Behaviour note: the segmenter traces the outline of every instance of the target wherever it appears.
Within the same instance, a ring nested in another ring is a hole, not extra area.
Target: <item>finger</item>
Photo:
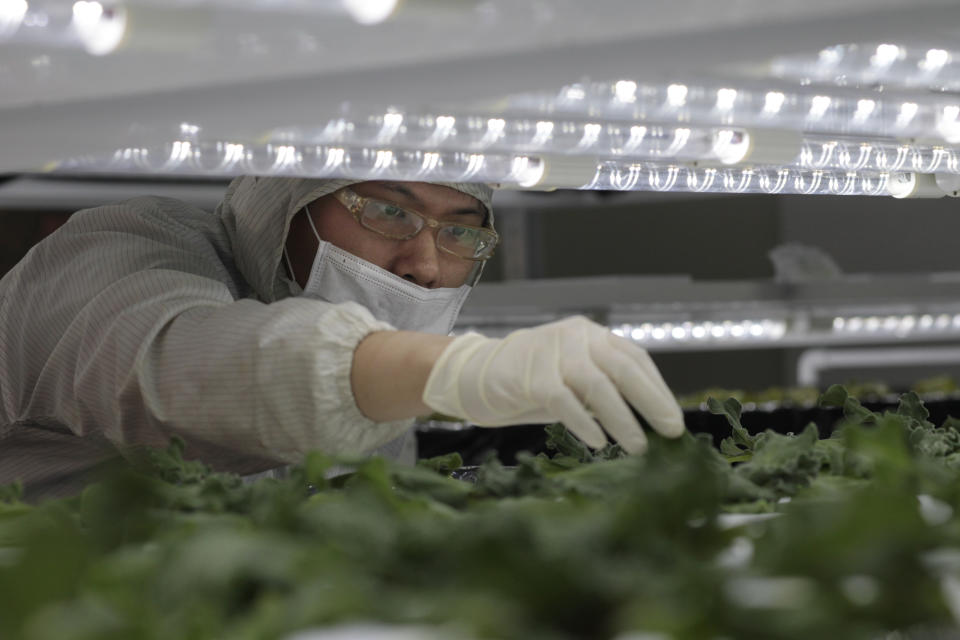
[[[646,350],[640,347],[631,340],[627,338],[615,335],[611,333],[608,337],[608,344],[616,351],[623,354],[635,362],[647,375],[652,383],[657,385],[665,395],[673,396],[672,392],[662,376],[659,370]]]
[[[616,387],[657,432],[666,437],[679,437],[686,430],[683,418],[683,414],[672,393],[663,391],[664,385],[657,384],[656,380],[652,379],[647,371],[634,360],[611,347],[600,346],[594,356],[594,360],[598,367],[612,380]]]
[[[546,404],[548,410],[572,432],[592,448],[597,449],[604,447],[608,441],[602,429],[590,415],[580,401],[569,388],[563,386],[552,393]]]
[[[601,369],[591,366],[578,370],[570,384],[575,387],[578,379],[586,383],[587,390],[583,397],[607,433],[629,453],[638,454],[646,451],[648,442],[643,430],[614,384]]]

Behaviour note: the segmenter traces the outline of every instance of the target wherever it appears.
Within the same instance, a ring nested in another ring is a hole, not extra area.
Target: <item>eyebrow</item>
[[[426,208],[425,203],[410,189],[401,183],[389,182],[378,183],[386,189],[400,194],[415,205],[418,209],[422,209]],[[449,213],[460,215],[477,215],[486,216],[486,212],[482,209],[475,207],[464,207],[452,211]]]

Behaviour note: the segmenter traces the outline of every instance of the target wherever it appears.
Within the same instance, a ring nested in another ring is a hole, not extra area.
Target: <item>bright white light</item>
[[[589,123],[584,125],[582,137],[578,145],[578,148],[585,149],[591,147],[596,144],[602,131],[602,125],[595,123]]]
[[[550,121],[538,121],[536,124],[536,133],[530,143],[537,146],[541,146],[545,144],[552,138],[552,134],[554,127],[554,123]]]
[[[671,331],[671,337],[676,340],[682,340],[686,339],[687,335],[687,330],[682,327],[674,327]]]
[[[84,0],[79,0],[72,5],[72,26],[82,41],[87,52],[93,55],[105,55],[114,51],[123,40],[126,28],[126,12],[120,7],[112,7],[106,10],[100,2]]]
[[[748,331],[751,336],[756,337],[760,337],[764,335],[765,331],[764,326],[758,323],[748,323]]]
[[[635,125],[630,127],[630,136],[624,147],[624,152],[629,153],[636,150],[642,143],[647,133],[647,127],[639,125]]]
[[[875,54],[870,59],[870,63],[875,67],[882,68],[890,66],[903,55],[903,51],[899,46],[891,44],[882,44],[877,47]]]
[[[937,329],[945,329],[949,327],[951,319],[949,315],[945,314],[941,314],[936,317],[935,325]]]
[[[859,317],[853,317],[848,319],[847,325],[849,331],[854,332],[858,332],[862,330],[863,326],[863,319]]]
[[[772,339],[779,340],[786,334],[786,323],[782,321],[769,321],[769,324],[765,321],[767,335]]]
[[[746,333],[746,329],[742,325],[738,324],[730,327],[730,335],[735,338],[742,338]]]
[[[916,318],[911,315],[906,315],[901,319],[900,326],[900,331],[909,331],[913,329],[916,324]]]
[[[906,102],[902,104],[895,123],[897,127],[905,127],[910,123],[918,111],[918,104],[911,102]]]
[[[929,329],[933,326],[934,322],[933,316],[928,314],[924,314],[919,321],[919,328],[925,330]]]
[[[337,147],[331,147],[327,152],[327,157],[325,165],[325,168],[332,170],[337,168],[343,164],[345,159],[345,149]]]
[[[667,87],[667,100],[669,105],[673,107],[681,107],[686,103],[686,99],[688,92],[688,88],[686,85],[678,84],[672,84]]]
[[[636,97],[637,83],[632,81],[622,80],[616,83],[614,88],[616,99],[625,103],[632,103],[636,101]]]
[[[487,120],[487,130],[478,144],[482,147],[486,147],[495,144],[501,137],[502,139],[506,123],[505,119],[499,118],[491,118]]]
[[[374,165],[372,169],[373,172],[379,172],[390,168],[393,163],[394,155],[392,151],[388,150],[378,150],[376,153]]]
[[[276,160],[273,168],[277,170],[282,170],[288,167],[298,164],[300,157],[296,147],[289,145],[281,145],[276,148]]]
[[[467,166],[461,175],[461,180],[470,180],[484,169],[486,162],[486,158],[484,154],[470,154],[468,157]],[[511,168],[515,167],[517,157],[514,157],[511,163]],[[538,179],[542,177],[542,168],[539,168]],[[538,160],[533,162],[539,164]]]
[[[691,134],[691,129],[684,127],[679,127],[674,132],[674,137],[669,147],[662,152],[667,157],[676,155],[680,150],[684,148],[689,141]]]
[[[728,111],[732,109],[738,94],[737,90],[729,88],[722,88],[717,91],[716,109],[720,111]]]
[[[705,326],[701,325],[695,325],[691,330],[691,334],[693,338],[698,339],[704,339],[707,335],[707,330]]]
[[[874,332],[878,330],[881,326],[881,322],[880,317],[872,316],[867,318],[865,322],[865,326],[866,330],[870,332]]]
[[[832,324],[834,331],[842,331],[845,327],[845,318],[841,317],[835,317]]]
[[[568,87],[563,91],[563,95],[566,99],[573,100],[582,100],[586,97],[586,93],[582,86],[578,85],[573,85]]]
[[[523,187],[532,187],[539,183],[543,178],[545,168],[544,163],[538,160],[534,160],[526,156],[518,156],[513,159],[511,166],[511,174],[519,185]]]
[[[434,131],[431,135],[425,142],[425,146],[436,146],[455,133],[456,118],[452,116],[438,116],[435,120],[435,127]]]
[[[100,2],[94,1],[80,0],[75,2],[72,8],[73,20],[80,24],[94,24],[100,20],[103,14],[103,7]]]
[[[960,142],[960,122],[957,121],[960,116],[960,108],[956,105],[949,105],[944,107],[941,112],[941,117],[937,125],[940,132],[949,142],[953,143]]]
[[[952,320],[952,324],[953,328],[958,329],[960,329],[960,314],[954,315],[954,316]]]
[[[860,99],[857,103],[857,107],[853,117],[854,122],[861,123],[866,121],[873,112],[876,106],[876,102],[871,99]]]
[[[711,328],[710,332],[713,337],[718,339],[722,338],[726,335],[727,331],[725,327],[721,325],[715,325]]]
[[[934,72],[938,71],[950,61],[950,54],[946,50],[940,49],[931,49],[926,52],[924,60],[920,62],[918,66],[923,70],[930,72]]]
[[[765,98],[765,102],[763,110],[763,114],[772,115],[776,114],[780,111],[785,100],[785,94],[777,91],[771,91],[766,93]]]
[[[655,327],[651,332],[651,337],[655,340],[659,341],[665,339],[667,335],[667,333],[665,329],[661,327]]]
[[[426,152],[424,155],[423,160],[421,165],[422,173],[429,173],[435,171],[438,167],[442,165],[440,153],[435,152]]]
[[[9,36],[16,32],[22,23],[24,17],[28,9],[28,5],[26,0],[0,0],[0,37]]]
[[[624,328],[619,327],[617,328],[613,328],[611,331],[613,334],[619,337],[625,337],[625,332]]]
[[[195,125],[188,123],[180,123],[180,132],[182,136],[192,136],[198,134],[200,129],[199,125]]]
[[[836,65],[841,59],[843,55],[842,51],[840,47],[830,47],[820,51],[818,57],[818,61],[821,66],[828,67]]]
[[[738,130],[723,129],[717,131],[714,136],[713,151],[723,164],[735,164],[744,160],[749,152],[751,147],[749,134],[747,132]]]
[[[368,25],[377,24],[384,21],[392,15],[398,4],[398,0],[342,0],[343,6],[355,21],[361,24]]]
[[[812,98],[810,111],[809,112],[809,117],[817,119],[823,117],[829,108],[832,101],[829,96],[817,95]]]
[[[403,124],[404,116],[399,113],[384,113],[382,125],[377,137],[378,143],[388,143],[398,134]]]
[[[898,328],[900,319],[896,316],[887,316],[883,321],[883,328],[885,331],[892,332]]]

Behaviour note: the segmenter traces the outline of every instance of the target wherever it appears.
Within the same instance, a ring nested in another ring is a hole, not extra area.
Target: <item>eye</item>
[[[478,233],[476,230],[463,227],[453,226],[455,227],[450,227],[450,233],[454,238],[463,243],[473,243],[477,241]]]
[[[403,209],[395,205],[389,204],[385,204],[382,208],[381,215],[388,218],[401,219],[405,218],[407,216],[407,212]]]

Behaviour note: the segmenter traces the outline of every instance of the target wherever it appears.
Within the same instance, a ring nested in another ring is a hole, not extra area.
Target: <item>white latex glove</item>
[[[591,447],[600,448],[607,443],[604,432],[590,414],[594,414],[608,434],[630,453],[643,452],[647,446],[647,438],[625,401],[624,396],[656,431],[668,437],[679,437],[685,430],[682,411],[646,351],[627,339],[616,336],[607,329],[580,316],[528,329],[518,330],[499,340],[471,333],[458,337],[448,345],[432,368],[423,393],[423,402],[434,411],[462,418],[481,426],[498,426],[559,421]]]

